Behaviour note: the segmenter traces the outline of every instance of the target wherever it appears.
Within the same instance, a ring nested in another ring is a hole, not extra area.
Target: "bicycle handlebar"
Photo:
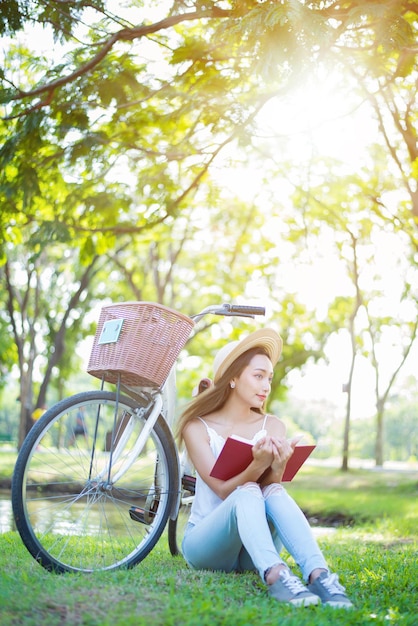
[[[265,315],[265,307],[260,307],[244,305],[238,305],[233,304],[229,305],[231,314],[241,314],[254,316],[255,315]]]
[[[224,303],[225,304],[209,306],[198,314],[190,317],[196,321],[197,321],[207,314],[212,314],[222,316],[230,316],[249,317],[253,318],[257,315],[265,315],[265,308],[262,307]]]

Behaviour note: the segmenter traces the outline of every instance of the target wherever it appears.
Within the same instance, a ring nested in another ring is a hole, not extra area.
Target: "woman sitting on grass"
[[[256,331],[242,341],[229,343],[215,356],[213,385],[193,400],[180,418],[178,428],[180,441],[184,441],[189,457],[197,472],[196,492],[182,546],[184,556],[191,568],[241,572],[247,570],[256,570],[268,587],[269,594],[277,600],[299,606],[322,603],[336,607],[348,607],[352,606],[336,574],[331,573],[303,513],[284,488],[281,481],[286,464],[293,452],[295,443],[286,440],[284,424],[277,417],[264,413],[264,407],[271,388],[273,369],[281,353],[282,341],[278,334],[270,329]],[[243,472],[225,481],[211,477],[210,473],[227,437],[233,434],[253,441],[253,460]],[[280,556],[283,545],[301,568],[307,587],[293,574]]]

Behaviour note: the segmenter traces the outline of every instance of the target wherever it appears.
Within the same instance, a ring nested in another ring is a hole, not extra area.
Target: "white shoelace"
[[[306,588],[299,579],[295,576],[291,575],[288,571],[284,570],[280,577],[280,579],[286,587],[288,587],[292,594],[297,594],[301,592],[305,592]]]
[[[345,589],[339,582],[337,574],[333,573],[324,578],[320,580],[320,581],[329,593],[332,594],[340,593],[345,591]]]

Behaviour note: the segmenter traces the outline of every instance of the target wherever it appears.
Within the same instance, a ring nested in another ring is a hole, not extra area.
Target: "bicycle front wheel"
[[[177,457],[174,441],[170,430],[163,418],[159,417],[139,454],[134,449],[152,406],[141,407],[131,398],[104,391],[93,391],[75,395],[60,402],[47,411],[28,434],[17,459],[12,484],[12,504],[17,529],[25,545],[34,558],[46,569],[58,572],[108,570],[136,565],[152,550],[161,535],[176,502],[179,488]]]

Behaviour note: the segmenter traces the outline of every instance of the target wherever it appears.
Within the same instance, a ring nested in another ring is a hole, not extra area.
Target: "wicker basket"
[[[89,374],[112,383],[117,383],[119,376],[121,384],[129,386],[161,387],[165,381],[180,352],[190,335],[194,324],[193,320],[184,315],[159,304],[147,302],[129,302],[105,306],[101,312],[87,369]]]

